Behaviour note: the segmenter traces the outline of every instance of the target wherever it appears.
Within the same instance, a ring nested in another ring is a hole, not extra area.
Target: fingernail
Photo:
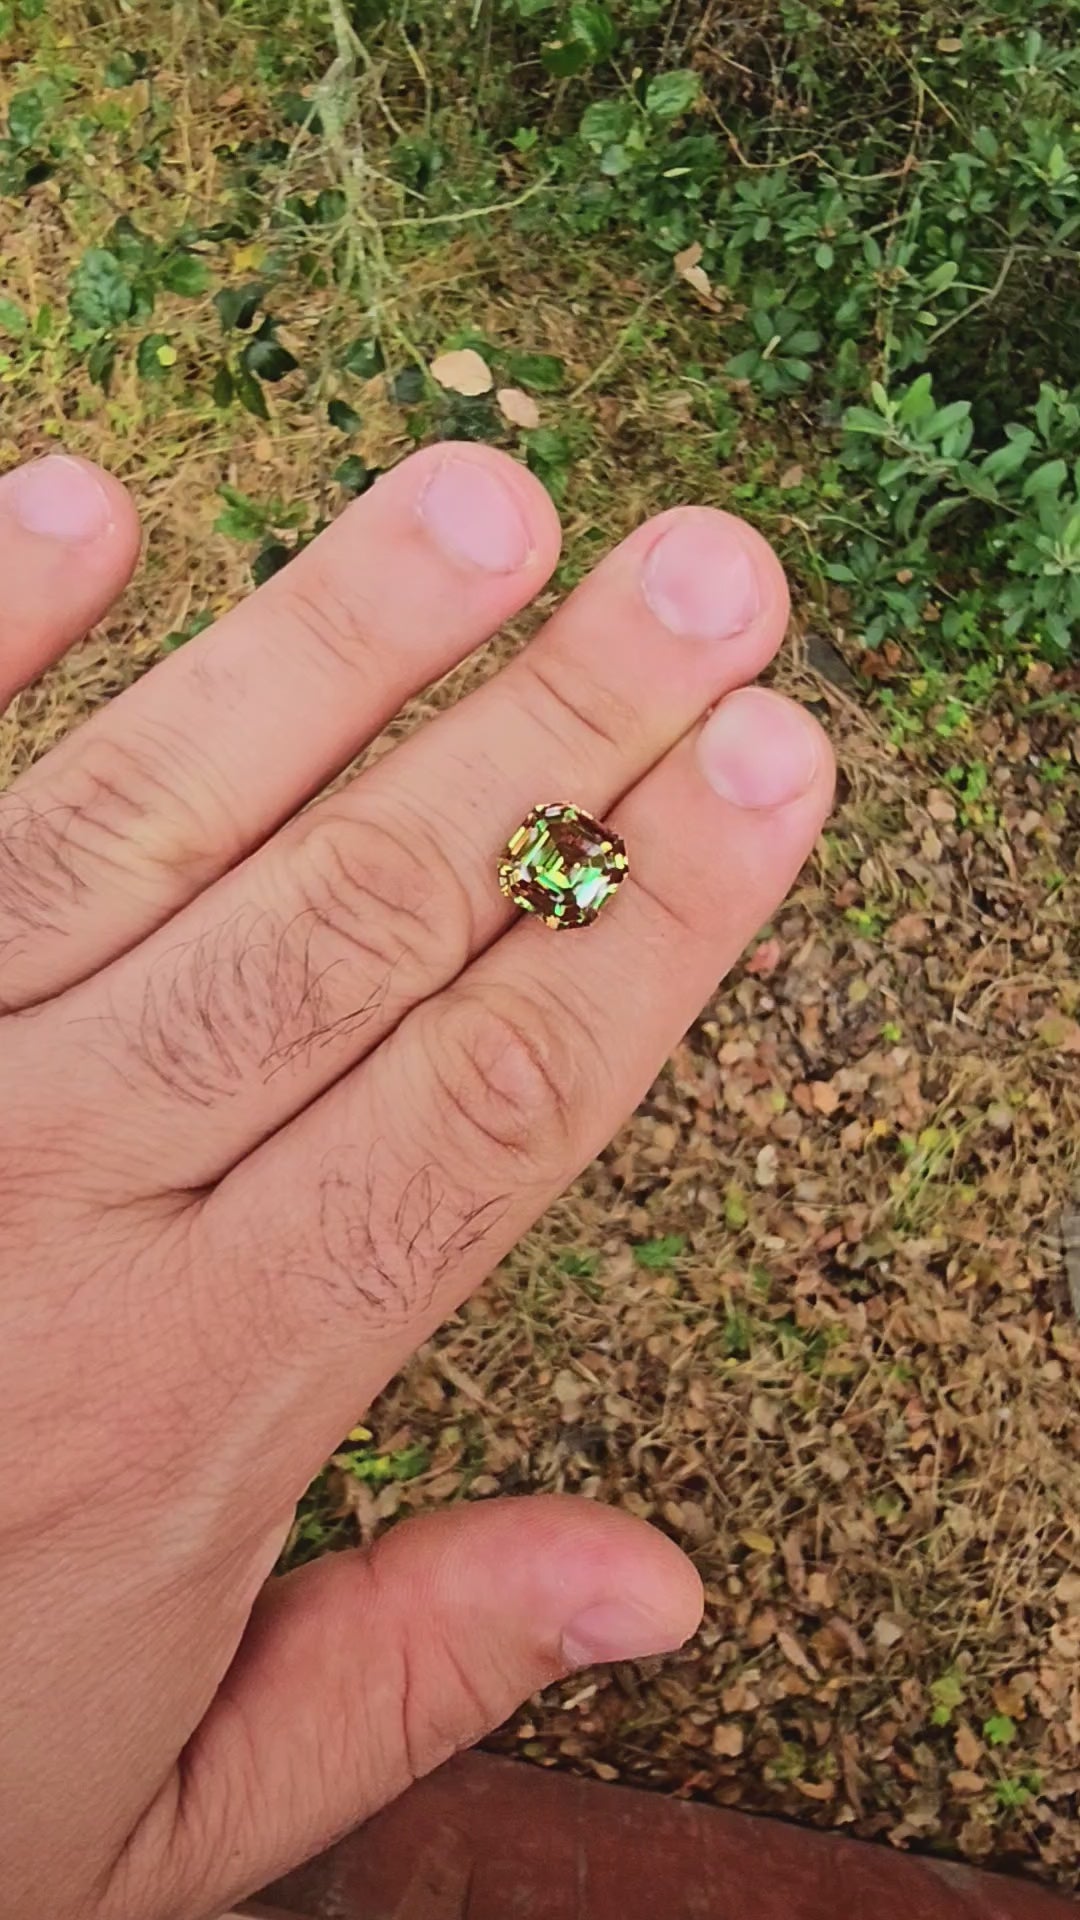
[[[728,696],[711,716],[698,740],[698,761],[710,786],[724,799],[741,808],[759,810],[780,807],[804,794],[816,775],[820,754],[815,724],[793,702],[759,689],[745,689]]]
[[[674,1650],[685,1642],[686,1632],[667,1630],[657,1617],[626,1601],[593,1604],[577,1616],[563,1632],[562,1651],[569,1667],[578,1668],[598,1663],[641,1658]]]
[[[754,563],[734,523],[710,512],[679,519],[650,551],[643,570],[642,589],[649,607],[667,629],[679,636],[693,636],[708,641],[720,641],[744,631],[760,610],[760,595]]]
[[[453,558],[493,573],[510,573],[519,570],[528,558],[530,543],[527,525],[508,487],[486,467],[452,457],[438,468],[421,496],[418,512],[437,543]]]
[[[77,460],[54,453],[5,475],[2,485],[15,519],[28,532],[65,542],[75,543],[91,540],[105,533],[112,521],[107,493],[94,474]]]

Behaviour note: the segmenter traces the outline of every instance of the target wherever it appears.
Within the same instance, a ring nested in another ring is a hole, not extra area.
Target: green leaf
[[[794,331],[784,341],[785,352],[801,356],[818,352],[822,344],[822,337],[816,330],[805,328]]]
[[[557,78],[571,77],[584,71],[589,64],[589,55],[586,47],[580,42],[571,39],[564,41],[560,40],[550,43],[543,50],[541,56],[542,63],[547,71]]]
[[[344,1455],[349,1473],[359,1480],[378,1485],[411,1479],[426,1471],[430,1461],[429,1450],[421,1443],[413,1443],[391,1453],[379,1453],[366,1449],[353,1456]]]
[[[927,419],[921,423],[923,433],[927,436],[941,439],[952,427],[969,418],[971,411],[971,402],[967,400],[958,400],[938,409]]]
[[[370,379],[384,369],[385,361],[381,345],[378,340],[359,336],[346,348],[341,360],[342,368],[361,379]]]
[[[509,355],[508,368],[511,379],[518,385],[540,392],[558,392],[565,386],[565,363],[558,356],[542,353],[520,352]]]
[[[724,1212],[725,1222],[729,1230],[737,1232],[746,1227],[749,1217],[745,1196],[742,1190],[735,1182],[726,1189],[724,1203]]]
[[[5,332],[17,338],[22,337],[27,331],[29,323],[24,309],[13,299],[0,294],[0,332]]]
[[[129,317],[133,303],[133,290],[114,254],[106,250],[93,248],[83,255],[72,278],[69,306],[73,319],[91,329],[102,330],[117,326]]]
[[[257,335],[246,344],[241,353],[241,364],[248,372],[269,383],[277,383],[298,367],[299,363],[293,354],[276,340],[272,321],[268,318],[262,324]]]
[[[621,143],[614,143],[605,148],[600,160],[600,171],[605,177],[616,178],[627,172],[634,164],[634,159],[626,146]]]
[[[331,424],[344,434],[351,435],[359,430],[361,423],[359,414],[346,402],[339,398],[334,398],[328,403],[327,412]]]
[[[900,402],[898,414],[899,420],[905,424],[911,424],[922,419],[934,410],[933,393],[933,376],[929,373],[924,373],[911,383]]]
[[[993,482],[999,482],[1019,470],[1025,463],[1035,444],[1035,434],[1029,429],[1021,429],[1003,444],[986,455],[979,469],[985,478]]]
[[[110,336],[104,336],[94,343],[87,356],[87,367],[91,380],[101,388],[103,392],[108,392],[117,357],[117,348],[115,340]]]
[[[345,217],[347,212],[348,204],[345,193],[340,188],[327,188],[320,191],[315,200],[315,219],[318,224],[327,225],[339,224]]]
[[[935,295],[948,289],[957,279],[959,272],[959,264],[954,260],[950,259],[942,262],[928,276],[923,284],[923,292],[927,295]]]
[[[255,282],[237,287],[223,287],[214,296],[213,303],[224,332],[235,330],[246,331],[250,328],[257,312],[265,289],[261,283]]]
[[[1023,497],[1027,498],[1039,492],[1056,492],[1067,478],[1068,471],[1065,459],[1057,458],[1043,463],[1028,476],[1023,489]]]
[[[28,88],[12,94],[8,111],[8,135],[16,150],[24,150],[33,147],[44,124],[47,110],[45,97],[40,89]]]
[[[983,1735],[991,1746],[999,1747],[1008,1745],[1016,1738],[1017,1726],[1015,1720],[1007,1714],[999,1713],[989,1717],[983,1724]]]
[[[523,434],[527,464],[557,502],[562,499],[568,481],[571,458],[570,446],[565,434],[556,429],[542,427]]]
[[[250,570],[254,586],[259,587],[283,569],[294,556],[294,549],[282,541],[272,540],[263,545],[252,561]]]
[[[830,244],[823,242],[816,247],[814,255],[815,264],[823,271],[830,269],[834,263],[834,250]]]
[[[201,257],[187,253],[177,253],[165,262],[160,274],[161,283],[170,291],[188,297],[195,297],[203,293],[209,284],[210,276],[207,264]]]
[[[870,435],[877,438],[887,436],[889,430],[887,424],[880,414],[860,405],[856,405],[846,410],[842,419],[843,428],[849,432]]]
[[[605,60],[615,51],[619,36],[615,21],[605,7],[592,0],[575,0],[568,12],[569,37],[582,44],[587,50],[590,60],[594,62]]]
[[[167,335],[161,332],[148,334],[140,341],[136,356],[136,366],[139,377],[145,381],[160,382],[166,378],[170,366],[174,364],[177,358],[176,351],[172,346]]]
[[[577,0],[569,9],[563,31],[543,49],[541,59],[547,70],[557,77],[568,77],[583,71],[589,66],[609,59],[618,44],[618,32],[613,19],[604,7],[591,0]]]
[[[579,128],[581,137],[599,149],[624,137],[632,121],[632,109],[627,101],[620,99],[608,99],[594,102],[588,107],[582,117]]]
[[[698,75],[690,69],[676,69],[656,76],[648,85],[645,96],[645,111],[654,118],[671,121],[680,117],[694,105],[700,94],[700,83]]]
[[[223,360],[219,364],[215,374],[212,389],[212,396],[215,406],[223,409],[230,406],[234,397],[235,385],[232,371],[227,361]]]
[[[949,1671],[931,1683],[929,1690],[932,1702],[931,1723],[936,1726],[945,1726],[949,1724],[953,1713],[964,1701],[964,1687],[962,1681],[955,1671]]]
[[[687,1244],[685,1235],[677,1233],[650,1240],[633,1247],[633,1259],[638,1266],[653,1271],[664,1271],[669,1269],[678,1255],[684,1252]]]
[[[246,364],[241,363],[235,370],[232,377],[234,386],[235,396],[246,410],[256,417],[265,421],[269,419],[269,411],[264,392],[258,380],[252,373]]]
[[[244,541],[260,538],[265,534],[268,514],[259,503],[232,486],[223,483],[217,491],[226,504],[214,524],[215,530],[229,538]]]
[[[393,378],[390,384],[391,398],[400,405],[414,405],[424,398],[425,384],[423,373],[418,367],[408,366],[398,372]]]
[[[138,228],[135,222],[127,215],[122,215],[114,223],[105,237],[105,246],[116,258],[124,268],[136,272],[150,268],[157,257],[157,249],[154,242]]]
[[[121,89],[131,84],[137,76],[139,70],[137,62],[129,51],[122,49],[118,49],[112,53],[105,66],[102,78],[102,85],[109,90]]]
[[[161,642],[161,651],[166,652],[173,652],[213,624],[214,616],[209,610],[201,610],[190,617],[183,627],[171,631],[164,636]]]
[[[757,348],[748,348],[728,361],[724,367],[725,374],[734,379],[751,379],[761,364],[761,354]]]
[[[591,1278],[597,1273],[600,1262],[600,1256],[596,1252],[568,1249],[559,1255],[556,1264],[559,1270],[570,1278]]]
[[[367,491],[378,476],[378,469],[369,468],[359,456],[349,454],[334,471],[333,479],[350,496],[357,497]]]

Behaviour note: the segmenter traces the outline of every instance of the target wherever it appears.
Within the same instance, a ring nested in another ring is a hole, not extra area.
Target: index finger
[[[410,697],[462,659],[531,599],[552,571],[559,549],[558,516],[539,482],[509,457],[479,445],[442,444],[403,461],[270,582],[104,709],[13,787],[23,812],[63,825],[64,892],[43,928],[10,927],[0,913],[0,1004],[13,1009],[49,997],[100,967],[169,917],[265,837],[349,762]]]

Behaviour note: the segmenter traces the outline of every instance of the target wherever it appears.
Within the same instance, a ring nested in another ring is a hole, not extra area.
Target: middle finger
[[[759,673],[784,632],[789,604],[782,569],[766,543],[744,523],[714,509],[678,509],[644,526],[605,560],[524,652],[491,681],[290,827],[152,939],[60,1005],[96,1042],[80,1075],[94,1112],[107,1103],[119,1120],[129,1167],[132,1137],[146,1143],[140,1191],[163,1164],[174,1187],[208,1185],[379,1043],[411,1008],[442,987],[503,930],[511,913],[495,887],[494,863],[501,844],[532,805],[570,799],[601,815],[719,698]]]

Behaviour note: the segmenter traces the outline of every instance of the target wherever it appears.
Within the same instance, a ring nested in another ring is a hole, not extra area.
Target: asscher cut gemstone
[[[523,911],[539,915],[548,926],[560,930],[591,925],[628,873],[628,858],[622,838],[578,806],[559,803],[535,807],[511,837],[499,864],[498,875],[501,892]]]

